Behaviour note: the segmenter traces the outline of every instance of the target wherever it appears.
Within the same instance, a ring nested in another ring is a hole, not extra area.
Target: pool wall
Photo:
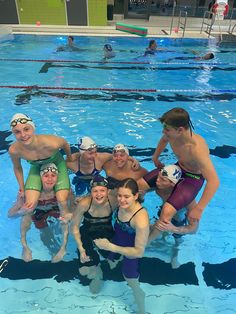
[[[47,25],[66,25],[89,26],[103,26],[107,25],[107,0],[71,0],[67,1],[65,0],[61,1],[57,0],[42,0],[38,1],[26,0],[9,0],[0,2],[0,24],[28,24]]]

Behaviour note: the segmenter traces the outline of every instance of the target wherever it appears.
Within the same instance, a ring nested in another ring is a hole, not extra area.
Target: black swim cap
[[[98,174],[99,175],[93,176],[95,177],[91,180],[90,185],[91,188],[98,186],[102,186],[107,187],[108,183],[107,179],[102,176]]]

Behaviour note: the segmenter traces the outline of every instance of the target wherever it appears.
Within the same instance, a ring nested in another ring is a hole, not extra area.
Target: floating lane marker
[[[163,62],[137,61],[112,61],[106,62],[102,61],[90,60],[92,61],[86,60],[71,60],[51,59],[26,59],[6,58],[0,58],[0,62],[36,62],[47,63],[45,62],[52,63],[85,63],[106,64],[136,64],[157,65],[167,65],[165,64],[172,65],[205,65],[209,66],[226,65],[236,66],[236,63],[232,63],[210,62]]]
[[[188,93],[192,92],[197,93],[236,93],[236,89],[209,89],[205,90],[199,89],[137,89],[117,88],[95,87],[75,87],[53,86],[47,86],[27,85],[0,85],[0,88],[19,89],[45,90],[60,90],[81,91],[97,91],[118,92],[134,92],[155,93],[169,92],[174,93]]]

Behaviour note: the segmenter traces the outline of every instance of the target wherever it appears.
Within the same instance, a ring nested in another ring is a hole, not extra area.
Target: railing
[[[204,31],[208,34],[208,38],[211,34],[213,23],[213,13],[210,11],[205,11],[204,14],[202,22],[202,24],[201,28],[200,33],[202,33],[204,25],[206,25],[206,30]]]
[[[177,29],[183,29],[183,32],[182,37],[184,37],[186,27],[187,19],[187,15],[188,15],[187,11],[180,11],[179,14],[178,24]]]
[[[234,10],[233,8],[230,16],[230,19],[228,31],[229,34],[233,34],[234,29],[236,26],[236,25],[235,23],[232,27],[232,20],[234,15],[234,11],[235,13],[236,11],[235,7]]]
[[[170,34],[171,36],[174,21],[175,13],[176,5],[176,1],[174,1],[172,12],[172,17],[170,27]]]

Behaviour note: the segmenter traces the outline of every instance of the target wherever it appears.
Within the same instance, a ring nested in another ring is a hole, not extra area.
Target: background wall
[[[89,18],[88,25],[91,26],[106,26],[107,24],[107,0],[87,0],[88,2],[88,14]]]
[[[86,0],[69,0],[71,1],[66,1],[67,13],[68,25],[86,25],[88,24],[87,17],[87,4]]]
[[[62,0],[42,0],[38,1],[30,0],[17,0],[19,19],[21,24],[35,24],[38,20],[43,25],[67,25],[65,6],[65,2]]]
[[[1,0],[0,3],[0,24],[17,24],[19,23],[17,13],[16,7],[15,0]]]
[[[43,25],[78,25],[107,26],[107,0],[0,0],[0,24],[34,24],[38,21]]]

